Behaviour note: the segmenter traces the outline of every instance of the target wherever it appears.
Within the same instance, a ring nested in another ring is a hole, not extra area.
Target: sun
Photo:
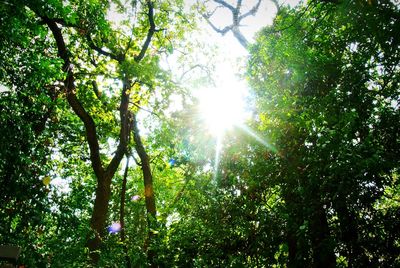
[[[239,82],[235,84],[228,84],[214,88],[209,88],[201,90],[198,98],[199,100],[199,108],[200,116],[212,136],[219,136],[236,125],[242,124],[246,117],[245,102],[245,90]]]

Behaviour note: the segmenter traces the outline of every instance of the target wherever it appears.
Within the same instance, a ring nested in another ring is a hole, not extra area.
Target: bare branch
[[[160,115],[152,111],[145,108],[144,108],[138,104],[133,102],[130,102],[130,103],[139,109],[140,109],[153,115],[158,116],[156,117],[160,118]]]
[[[242,20],[249,16],[254,16],[257,12],[261,4],[261,0],[258,0],[256,4],[248,11],[242,14],[241,12],[242,4],[242,0],[237,0],[235,6],[232,5],[223,0],[214,0],[215,3],[219,4],[219,6],[211,12],[207,14],[201,14],[206,21],[212,28],[216,32],[222,34],[220,35],[224,35],[231,30],[234,36],[245,49],[249,48],[248,47],[249,43],[245,36],[244,36],[240,30],[240,24]],[[210,20],[211,17],[219,7],[225,7],[231,12],[232,16],[232,24],[225,27],[221,29],[215,26]],[[274,0],[272,1],[278,1]]]
[[[132,153],[131,156],[134,160],[137,166],[142,166],[142,164]]]
[[[261,0],[258,0],[257,4],[254,6],[247,12],[239,16],[239,21],[240,21],[249,16],[255,16],[255,15],[257,12],[260,6],[261,2]],[[276,0],[272,0],[274,1]]]
[[[178,80],[178,82],[182,81],[183,79],[187,74],[195,69],[200,69],[206,73],[210,76],[210,70],[204,65],[200,64],[196,64],[192,66],[191,66],[188,70],[184,71],[183,72],[180,76]]]
[[[206,21],[213,29],[216,32],[222,35],[224,35],[234,27],[234,25],[226,26],[225,28],[221,29],[220,29],[213,24],[206,15],[203,15],[203,17]]]
[[[209,18],[213,16],[216,11],[220,8],[222,7],[220,6],[216,6],[218,7],[215,7],[213,11],[206,13],[202,14],[203,17],[205,17]]]
[[[278,1],[279,0],[271,0],[275,6],[277,10],[277,14],[280,10],[281,6]]]
[[[230,12],[234,12],[237,10],[234,7],[225,1],[223,0],[215,0],[213,1],[229,9],[230,10],[232,11]]]

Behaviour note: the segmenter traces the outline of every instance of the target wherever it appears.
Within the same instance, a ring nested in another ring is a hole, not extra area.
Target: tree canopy
[[[400,147],[400,26],[400,10],[395,1],[308,1],[292,7],[273,0],[276,11],[272,25],[265,25],[252,40],[245,37],[242,21],[262,10],[262,1],[215,1],[212,10],[206,1],[198,2],[159,0],[19,1],[0,1],[0,202],[0,244],[20,246],[22,250],[19,262],[31,267],[373,267],[395,267],[400,265],[400,192],[399,179]],[[248,87],[246,121],[229,120],[228,104],[234,102],[235,83],[229,84],[222,98],[207,92],[205,108],[198,93],[219,84],[215,52],[211,39],[199,40],[202,24],[223,35],[230,31],[248,53],[236,74]],[[219,9],[226,9],[232,19],[225,28],[219,28],[212,20]],[[215,133],[207,128],[204,110],[210,112],[221,128]]]

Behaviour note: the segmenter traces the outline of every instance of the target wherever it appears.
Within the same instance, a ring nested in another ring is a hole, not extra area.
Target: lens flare
[[[108,230],[110,234],[114,234],[118,233],[121,229],[121,224],[118,222],[113,222],[108,228]]]
[[[51,180],[52,179],[48,176],[45,176],[42,181],[45,186],[48,186],[50,184]]]
[[[131,201],[135,201],[133,202],[140,200],[141,196],[140,198],[140,195],[135,195],[131,197]]]

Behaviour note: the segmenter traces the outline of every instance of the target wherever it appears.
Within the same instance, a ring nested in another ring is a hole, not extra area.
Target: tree
[[[48,48],[43,50],[31,50],[41,58],[52,59],[55,63],[51,65],[51,71],[56,72],[58,76],[39,70],[34,75],[48,76],[51,80],[46,83],[62,99],[67,101],[69,106],[80,121],[72,131],[85,136],[88,145],[80,147],[89,154],[89,161],[97,182],[93,210],[90,224],[93,232],[88,238],[88,245],[95,263],[99,260],[98,250],[104,237],[107,220],[112,180],[122,159],[131,146],[135,147],[141,160],[145,189],[146,206],[150,224],[155,220],[156,208],[149,160],[139,133],[137,114],[140,108],[148,103],[152,93],[162,86],[164,76],[158,65],[162,53],[169,53],[173,44],[173,39],[179,37],[182,17],[172,22],[167,18],[181,12],[181,3],[173,3],[158,1],[133,1],[128,5],[124,5],[119,2],[97,1],[86,2],[78,1],[46,1],[33,1],[2,2],[3,21],[12,20],[10,24],[2,24],[2,31],[19,33],[23,37],[20,41],[14,36],[7,34],[5,42],[14,42],[16,49],[10,49],[5,46],[0,47],[3,54],[8,48],[10,57],[17,55],[26,48],[29,43],[42,43]],[[120,23],[120,28],[113,28],[113,22],[107,18],[110,11],[127,15]],[[6,75],[1,78],[8,84],[15,85],[9,77],[18,71],[10,67],[12,62],[6,67]],[[115,142],[118,146],[115,152],[105,151],[107,142]],[[39,66],[43,66],[47,61],[40,61]],[[44,95],[49,96],[51,92],[45,90]],[[19,75],[29,76],[26,71]],[[17,58],[17,62],[26,65]],[[114,84],[106,88],[109,83]],[[134,138],[130,139],[131,132]]]
[[[1,198],[0,213],[0,244],[16,244],[26,249],[22,253],[23,257],[30,260],[27,264],[34,266],[41,266],[40,253],[35,246],[36,236],[45,220],[45,216],[49,209],[48,195],[49,189],[47,175],[51,167],[49,163],[50,145],[54,136],[51,127],[46,127],[46,123],[50,120],[53,113],[58,93],[50,84],[61,77],[56,69],[60,66],[53,57],[41,58],[35,51],[45,49],[45,43],[38,40],[34,41],[28,39],[26,34],[30,31],[40,34],[39,29],[16,10],[9,10],[4,6],[0,5],[1,21],[0,33],[2,37],[0,43],[1,50],[0,61],[0,79],[2,86],[0,93],[0,183]],[[2,25],[13,25],[16,30],[12,32]]]
[[[395,265],[398,261],[394,255],[384,253],[397,251],[394,241],[398,240],[398,233],[386,224],[393,214],[376,208],[387,189],[396,183],[398,146],[398,107],[398,70],[399,58],[395,26],[400,11],[390,1],[366,4],[359,2],[346,2],[338,4],[311,3],[296,10],[282,9],[273,26],[265,29],[261,32],[255,45],[251,48],[252,54],[249,64],[249,77],[259,99],[260,123],[266,134],[274,140],[280,153],[277,168],[281,174],[280,182],[288,216],[286,230],[290,266],[312,265],[316,267],[339,264],[351,267],[365,265]],[[390,243],[385,236],[377,235],[382,230],[391,233]],[[366,245],[381,245],[372,248]]]

